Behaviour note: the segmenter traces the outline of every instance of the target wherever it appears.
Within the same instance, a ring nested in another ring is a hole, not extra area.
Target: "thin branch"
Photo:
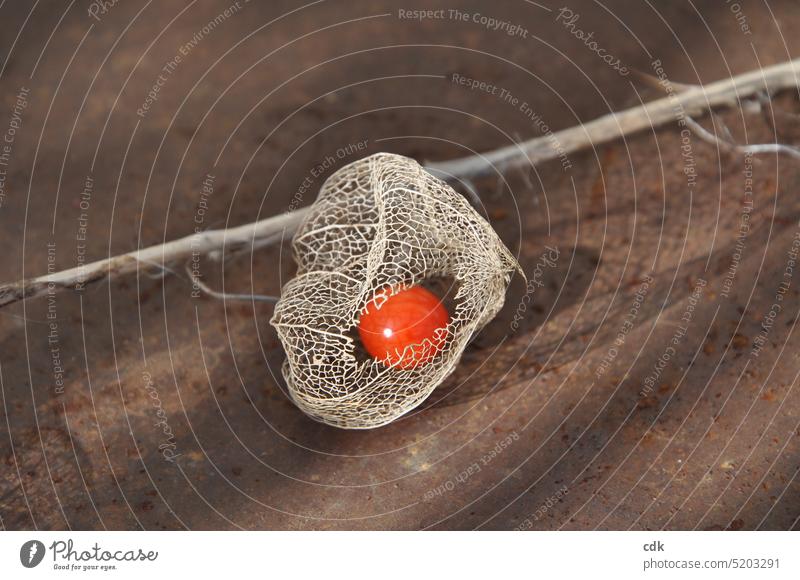
[[[768,143],[741,145],[736,143],[731,140],[724,140],[710,132],[690,117],[686,117],[686,122],[690,129],[699,137],[710,144],[718,146],[720,149],[745,154],[757,155],[760,154],[778,154],[783,153],[800,160],[800,149],[792,146],[778,143]]]
[[[688,116],[696,116],[715,107],[735,105],[740,100],[763,91],[772,94],[782,89],[797,87],[800,70],[800,58],[769,67],[748,72],[731,78],[701,86],[680,85],[680,90],[671,95],[634,108],[606,115],[590,122],[495,150],[485,154],[429,164],[428,169],[436,175],[455,175],[461,177],[474,178],[524,165],[533,165],[558,158],[566,154],[602,144],[653,127],[657,127],[676,119],[676,112]]]
[[[192,271],[191,266],[191,261],[187,261],[184,267],[185,271],[193,285],[207,295],[213,298],[225,301],[232,301],[265,302],[274,303],[278,301],[279,297],[274,296],[251,294],[230,293],[217,291],[211,288],[202,281],[199,275]]]
[[[284,231],[291,233],[298,227],[307,210],[301,209],[296,211],[282,214],[237,227],[200,232],[177,240],[97,261],[81,266],[35,278],[22,280],[14,283],[0,285],[0,307],[22,300],[65,289],[82,290],[87,284],[143,269],[160,268],[169,263],[211,253],[223,249],[236,249],[279,234]]]
[[[428,171],[449,181],[459,180],[466,184],[477,177],[550,160],[675,120],[677,115],[683,114],[701,134],[705,130],[690,119],[715,107],[735,105],[743,99],[764,92],[771,95],[779,90],[798,86],[800,63],[798,59],[702,86],[680,85],[675,93],[641,106],[610,114],[578,126],[478,155],[426,165]],[[0,308],[15,302],[65,289],[81,290],[87,284],[142,269],[163,268],[169,263],[187,259],[195,255],[208,255],[223,260],[228,251],[246,250],[270,244],[294,233],[307,211],[306,207],[234,228],[207,231],[63,271],[0,286]],[[751,145],[748,150],[754,153],[781,152],[796,155],[795,149],[784,144]]]

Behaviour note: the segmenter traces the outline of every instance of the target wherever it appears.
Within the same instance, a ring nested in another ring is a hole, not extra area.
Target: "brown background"
[[[800,517],[800,436],[797,321],[800,281],[794,278],[760,356],[751,356],[751,344],[777,292],[800,217],[798,160],[765,157],[755,160],[752,224],[729,297],[720,294],[736,243],[744,190],[744,160],[692,138],[698,185],[686,188],[679,131],[672,125],[576,155],[566,173],[558,162],[478,183],[484,211],[530,275],[546,243],[561,250],[557,268],[548,268],[518,333],[508,331],[525,286],[515,278],[504,311],[471,346],[454,376],[420,410],[388,427],[360,433],[339,430],[309,421],[288,401],[278,372],[283,354],[268,323],[271,307],[190,298],[191,286],[182,276],[134,276],[56,297],[59,354],[66,370],[64,395],[55,393],[45,298],[0,312],[0,514],[4,528],[215,529],[508,529],[520,526],[536,529],[790,529]],[[0,221],[0,281],[45,273],[48,243],[55,243],[57,268],[76,265],[81,192],[88,174],[95,180],[88,216],[87,256],[95,259],[191,234],[206,173],[216,177],[202,227],[237,225],[286,210],[309,170],[339,148],[367,139],[370,153],[386,149],[424,160],[440,160],[501,146],[542,132],[513,106],[440,77],[458,73],[506,88],[557,130],[658,97],[657,91],[613,71],[555,20],[556,13],[527,2],[424,2],[521,24],[530,32],[525,40],[469,22],[400,20],[397,8],[418,8],[421,3],[328,1],[305,7],[295,2],[248,2],[200,41],[168,77],[144,120],[135,114],[166,62],[231,3],[121,0],[97,22],[87,15],[88,1],[73,3],[4,2],[0,6],[1,134],[5,134],[19,87],[31,88],[21,130],[16,133]],[[725,2],[571,1],[579,26],[628,66],[647,72],[658,58],[673,81],[703,83],[800,55],[800,11],[793,0],[740,2],[752,34],[745,35]],[[204,262],[209,284],[233,291],[276,293],[293,268],[286,247],[241,256],[221,270]],[[741,142],[800,141],[796,96],[780,95],[774,112],[722,110],[719,118]],[[668,345],[699,278],[709,281],[689,328],[650,396],[641,397],[642,384]],[[611,369],[598,379],[594,373],[620,329],[635,292],[649,271],[655,280]],[[165,461],[158,448],[165,438],[142,373],[149,372],[175,439],[176,462]],[[485,455],[509,436],[513,442],[487,462]]]

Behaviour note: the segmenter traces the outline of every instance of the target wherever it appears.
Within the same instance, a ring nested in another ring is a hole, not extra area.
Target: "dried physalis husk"
[[[385,425],[418,406],[453,371],[472,336],[494,317],[502,306],[512,271],[520,267],[487,221],[447,184],[431,175],[414,160],[399,155],[380,153],[347,165],[330,176],[293,239],[293,249],[298,268],[296,276],[285,285],[271,321],[288,356],[282,370],[292,399],[303,411],[318,421],[341,428],[364,429]],[[436,353],[420,365],[389,365],[364,353],[355,330],[366,305],[387,288],[412,287],[433,280],[447,280],[453,291],[446,343],[435,345]]]

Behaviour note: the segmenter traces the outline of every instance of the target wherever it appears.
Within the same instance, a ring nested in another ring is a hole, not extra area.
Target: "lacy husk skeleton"
[[[294,237],[293,246],[298,274],[283,287],[272,321],[288,357],[282,370],[294,402],[305,412],[321,422],[345,428],[371,428],[391,422],[420,404],[455,368],[467,343],[502,307],[511,272],[519,266],[489,224],[451,187],[433,176],[413,160],[399,155],[380,153],[345,166],[327,180]],[[416,286],[432,279],[448,279],[454,288],[454,305],[444,348],[425,364],[406,369],[385,365],[382,361],[360,354],[352,332],[368,301],[383,300],[395,288]]]

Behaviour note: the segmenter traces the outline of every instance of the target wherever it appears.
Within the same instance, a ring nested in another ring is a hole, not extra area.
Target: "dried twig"
[[[296,229],[305,214],[305,210],[298,210],[237,227],[202,232],[163,244],[149,247],[74,268],[39,277],[0,286],[0,307],[17,301],[47,294],[58,290],[69,289],[79,290],[89,283],[138,270],[164,266],[168,263],[186,259],[196,255],[204,255],[223,249],[236,249],[275,235],[284,231],[291,233]]]
[[[690,117],[686,117],[686,122],[690,129],[699,137],[710,144],[718,146],[722,150],[739,153],[744,155],[771,154],[786,154],[800,160],[800,150],[796,147],[779,143],[768,143],[750,144],[744,145],[735,143],[730,137],[729,131],[725,131],[729,139],[722,139],[710,132]]]
[[[772,94],[779,90],[798,86],[799,59],[746,73],[703,86],[682,85],[670,96],[653,101],[645,105],[610,114],[578,126],[478,155],[426,165],[430,172],[449,181],[459,181],[469,184],[471,179],[496,172],[539,163],[673,121],[679,113],[685,115],[693,125],[693,129],[707,139],[710,134],[690,119],[715,107],[735,105],[743,99],[764,92]],[[294,232],[307,210],[301,209],[233,228],[207,231],[162,244],[97,261],[84,266],[0,286],[0,308],[14,302],[65,289],[82,289],[86,284],[142,269],[163,268],[168,263],[206,254],[223,257],[226,251],[264,246]],[[757,153],[783,152],[795,155],[795,148],[776,144],[749,146],[748,152]],[[743,151],[740,146],[720,141],[712,135],[710,141]]]
[[[653,127],[660,126],[675,119],[677,111],[687,116],[696,116],[715,107],[735,105],[742,99],[763,91],[772,94],[779,90],[798,86],[798,76],[800,72],[800,58],[766,68],[752,71],[724,80],[701,86],[679,85],[680,90],[671,95],[651,102],[645,105],[610,114],[584,124],[492,151],[483,155],[467,157],[428,165],[428,169],[437,175],[473,178],[529,164],[533,165],[560,157],[565,154],[601,144]]]
[[[206,285],[196,273],[191,270],[191,261],[187,261],[184,267],[185,272],[194,286],[210,297],[225,301],[267,302],[272,303],[277,302],[279,298],[275,296],[251,294],[233,293],[223,292],[217,291]]]

